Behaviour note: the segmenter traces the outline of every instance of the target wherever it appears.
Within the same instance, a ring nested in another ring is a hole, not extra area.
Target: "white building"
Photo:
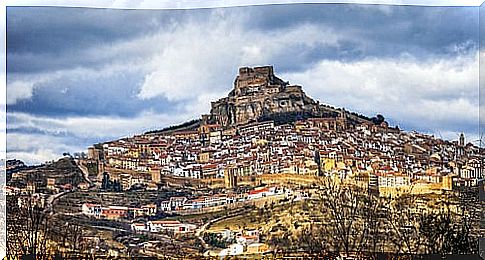
[[[83,204],[82,205],[82,212],[84,215],[96,217],[96,218],[100,217],[100,216],[102,212],[102,206],[98,204],[85,203]]]
[[[144,223],[134,223],[132,224],[131,225],[131,229],[136,232],[145,232],[149,231],[149,230],[148,226]]]
[[[379,174],[378,177],[378,186],[381,187],[396,187],[409,186],[411,183],[410,177],[405,175],[399,174]]]
[[[228,248],[221,250],[221,252],[219,254],[220,257],[232,256],[239,255],[244,253],[244,246],[240,244],[233,244],[228,247]]]
[[[194,232],[196,228],[196,225],[183,223],[180,222],[175,220],[165,220],[163,221],[149,221],[147,222],[147,226],[150,232],[155,232],[168,231],[176,233],[187,233]]]

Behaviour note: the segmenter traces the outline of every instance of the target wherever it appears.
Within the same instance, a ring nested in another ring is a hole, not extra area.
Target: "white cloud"
[[[149,38],[145,38],[129,44],[143,49],[151,47],[153,55],[149,58],[147,67],[148,73],[145,78],[138,96],[143,99],[147,99],[162,95],[171,101],[186,100],[196,98],[201,95],[218,93],[220,95],[228,90],[238,67],[245,65],[255,65],[266,64],[289,52],[295,52],[294,48],[304,46],[308,48],[317,45],[336,46],[342,36],[322,26],[303,24],[287,30],[278,30],[267,32],[246,30],[243,26],[248,17],[241,15],[235,15],[221,19],[225,14],[220,10],[211,14],[209,21],[203,23],[196,21],[189,21],[185,24],[179,25],[176,30],[165,30]],[[154,48],[152,43],[157,43]],[[240,21],[235,24],[234,20]]]
[[[300,38],[295,44],[302,44],[303,40],[308,44],[323,43],[336,44],[336,37],[318,37],[328,32],[315,26],[305,25],[287,32],[275,32],[270,35],[266,35],[261,32],[249,32],[243,28],[243,24],[249,19],[248,15],[229,13],[219,9],[210,12],[207,20],[201,21],[189,16],[183,23],[172,21],[170,25],[162,27],[160,31],[130,40],[102,45],[79,51],[76,55],[96,64],[106,64],[101,68],[94,69],[78,67],[73,69],[48,72],[27,79],[22,75],[18,77],[10,76],[8,86],[8,104],[15,104],[18,100],[31,98],[33,89],[45,85],[53,80],[63,78],[69,79],[76,77],[80,79],[98,77],[108,77],[116,73],[139,71],[140,75],[145,75],[145,79],[138,94],[139,98],[146,99],[162,96],[171,101],[198,99],[199,95],[215,94],[222,95],[230,86],[234,73],[241,64],[256,65],[269,60],[274,56],[284,51],[284,45],[288,45],[294,38]],[[280,38],[279,43],[272,46],[272,38]],[[287,36],[275,37],[280,33]]]
[[[29,165],[36,165],[44,163],[48,161],[56,160],[62,157],[62,153],[60,153],[51,149],[41,149],[39,150],[33,150],[26,152],[11,152],[7,153],[7,157],[6,155],[7,160],[14,159],[20,160]]]
[[[93,117],[79,117],[55,118],[34,116],[29,114],[17,112],[12,113],[8,113],[9,122],[8,129],[35,129],[36,131],[55,136],[71,136],[95,138],[107,138],[127,136],[141,133],[143,131],[162,128],[173,124],[182,123],[194,117],[194,114],[158,114],[147,111],[134,118],[112,117],[105,116]],[[10,134],[6,136],[9,138]]]
[[[73,147],[65,144],[65,140],[59,137],[44,135],[31,134],[11,133],[7,133],[7,159],[18,159],[30,164],[38,164],[57,159],[61,157],[63,152],[69,152],[78,151],[80,147]]]
[[[303,85],[308,94],[319,100],[333,105],[346,107],[370,115],[381,113],[388,117],[412,127],[421,127],[421,129],[459,129],[478,123],[478,56],[451,58],[447,60],[421,61],[406,58],[398,59],[371,59],[345,63],[340,61],[323,60],[311,68],[303,72],[289,73],[281,76],[293,83]]]
[[[8,88],[7,87],[6,103],[7,105],[14,104],[18,101],[22,99],[30,99],[32,96],[35,85],[36,85],[43,82],[43,80],[39,79],[21,79],[19,80],[15,80],[7,84]]]

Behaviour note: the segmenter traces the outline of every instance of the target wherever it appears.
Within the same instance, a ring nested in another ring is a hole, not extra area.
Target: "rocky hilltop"
[[[299,85],[291,85],[287,82],[275,76],[272,65],[252,68],[246,67],[240,68],[238,75],[235,80],[233,89],[227,96],[216,101],[212,102],[210,114],[203,116],[203,120],[212,123],[219,124],[225,127],[249,123],[257,121],[273,120],[278,123],[285,123],[299,119],[314,118],[331,118],[344,117],[351,122],[355,123],[372,122],[372,119],[329,106],[321,104],[313,99],[307,96]]]
[[[202,115],[202,120],[194,120],[178,125],[168,127],[161,130],[157,130],[146,132],[147,134],[168,133],[183,130],[197,129],[202,124],[215,124],[228,128],[249,123],[272,120],[277,124],[282,124],[289,123],[310,118],[332,118],[337,119],[344,124],[356,125],[364,123],[375,124],[387,124],[381,115],[371,118],[355,113],[349,112],[342,108],[336,108],[328,105],[322,104],[306,95],[300,85],[292,85],[274,75],[273,66],[262,66],[253,68],[245,67],[239,68],[239,72],[235,80],[233,89],[229,92],[228,96],[220,99],[211,103],[211,109],[210,114]]]

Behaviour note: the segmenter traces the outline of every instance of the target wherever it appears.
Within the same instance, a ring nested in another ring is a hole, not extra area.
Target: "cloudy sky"
[[[325,103],[371,116],[381,112],[391,124],[409,131],[415,130],[454,140],[460,131],[474,139],[478,136],[478,7],[430,7],[344,4],[298,4],[187,10],[127,10],[49,7],[7,7],[7,157],[20,159],[32,164],[57,158],[64,152],[82,151],[92,144],[184,122],[210,110],[210,102],[226,95],[231,89],[238,67],[272,64],[280,78],[302,86],[308,95]]]

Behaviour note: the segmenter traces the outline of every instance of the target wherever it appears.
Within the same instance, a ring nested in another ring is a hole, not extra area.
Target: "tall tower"
[[[463,133],[461,133],[459,138],[459,142],[457,147],[456,148],[456,154],[457,158],[463,157],[465,153],[464,150],[465,142],[465,138]]]
[[[318,176],[322,176],[323,174],[322,175],[321,160],[320,153],[319,149],[315,149],[314,154],[314,160],[318,167]]]
[[[459,141],[459,145],[462,147],[466,146],[465,145],[465,140],[464,133],[461,133],[460,136]]]

